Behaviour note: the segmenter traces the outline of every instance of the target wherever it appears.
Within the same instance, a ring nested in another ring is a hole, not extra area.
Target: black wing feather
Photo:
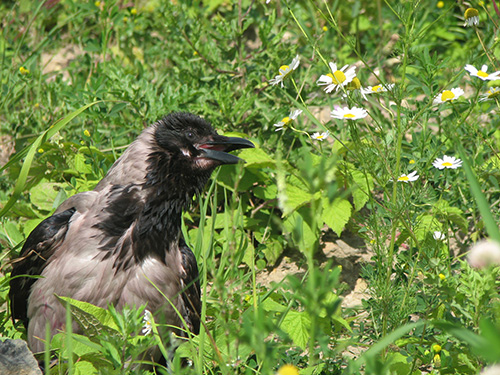
[[[32,277],[22,277],[25,275],[36,276],[41,274],[47,263],[47,261],[54,253],[60,240],[65,236],[71,218],[77,209],[71,208],[67,210],[54,215],[42,221],[29,235],[21,251],[20,258],[14,261],[11,275],[9,297],[11,301],[11,313],[13,319],[20,319],[27,329],[28,322],[27,313],[27,306],[30,290],[32,286],[37,279]]]
[[[187,316],[183,316],[193,334],[199,334],[201,310],[202,305],[201,302],[201,293],[198,268],[195,256],[183,239],[180,239],[179,244],[179,249],[182,255],[182,265],[185,272],[182,278],[185,287],[182,293],[182,298],[187,310]]]

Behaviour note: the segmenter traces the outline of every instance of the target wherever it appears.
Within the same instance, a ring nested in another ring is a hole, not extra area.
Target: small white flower
[[[468,64],[463,68],[466,70],[470,73],[471,76],[474,76],[479,78],[483,80],[495,80],[500,79],[500,71],[495,72],[490,74],[487,73],[487,69],[488,69],[487,65],[482,65],[481,69],[480,70],[476,69],[473,65]]]
[[[439,95],[438,94],[434,100],[434,104],[440,104],[449,101],[457,100],[456,99],[464,94],[464,92],[461,88],[457,87],[459,88],[454,88],[450,90],[446,90],[442,91]]]
[[[343,107],[345,108],[340,108],[334,109],[331,113],[331,117],[336,119],[349,120],[355,120],[360,119],[366,117],[368,113],[365,109],[361,108],[353,107],[354,108]]]
[[[434,162],[433,161],[433,166],[441,170],[446,168],[455,169],[462,166],[462,160],[457,158],[445,155],[444,154],[443,158],[436,158]]]
[[[298,117],[302,112],[302,110],[296,110],[294,111],[292,110],[289,115],[290,116],[285,117],[279,122],[273,125],[274,126],[276,127],[275,131],[279,131],[283,130],[285,126],[286,126]]]
[[[336,64],[330,61],[329,65],[332,73],[329,73],[325,75],[321,75],[317,82],[319,86],[326,85],[325,92],[329,93],[333,91],[333,90],[337,91],[341,86],[345,86],[353,80],[356,75],[355,72],[356,66],[349,67],[349,65],[344,65],[339,71]]]
[[[143,325],[142,334],[144,335],[148,335],[151,333],[152,329],[152,315],[150,311],[146,309],[145,311],[144,309]]]
[[[310,137],[316,140],[321,141],[325,140],[329,135],[329,131],[327,131],[322,133],[316,132]]]
[[[500,96],[500,87],[493,87],[486,93],[481,95],[481,98],[478,100],[481,101],[486,101]]]
[[[299,66],[300,60],[299,55],[297,55],[292,61],[289,65],[284,65],[279,68],[279,74],[273,79],[269,80],[270,85],[277,85],[279,82],[281,85],[281,87],[284,87],[283,82],[284,79],[293,71]]]
[[[389,84],[385,85],[382,85],[370,86],[361,89],[363,94],[366,95],[375,93],[379,93],[389,91],[393,89],[394,85],[395,84]]]
[[[500,265],[500,243],[492,240],[483,240],[476,243],[470,250],[468,256],[468,261],[471,266],[475,268],[484,268],[491,265]]]
[[[477,9],[473,8],[468,8],[465,12],[464,16],[465,22],[464,26],[469,26],[478,25],[479,23],[479,13]]]
[[[397,180],[399,182],[404,182],[406,183],[416,181],[419,177],[419,175],[415,174],[418,172],[414,171],[407,175],[406,174],[402,174]]]
[[[446,238],[445,234],[439,231],[434,231],[433,234],[433,238],[438,241],[442,241],[446,239]]]

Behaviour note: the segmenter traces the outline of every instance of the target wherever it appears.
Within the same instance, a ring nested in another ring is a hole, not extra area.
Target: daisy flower
[[[481,70],[476,69],[475,67],[469,64],[468,64],[463,68],[466,70],[470,73],[470,75],[477,77],[483,80],[495,80],[500,78],[500,71],[495,72],[490,74],[487,73],[487,65],[482,65]]]
[[[336,64],[330,61],[329,65],[332,72],[325,75],[321,75],[317,82],[319,86],[326,85],[325,92],[329,93],[333,91],[333,90],[337,91],[341,86],[345,86],[353,80],[356,76],[355,72],[356,66],[349,67],[348,65],[343,66],[339,71]]]
[[[462,162],[461,159],[444,155],[443,158],[436,158],[434,162],[433,161],[433,166],[441,170],[446,168],[453,169],[457,169],[457,168],[462,166]]]
[[[482,94],[480,99],[478,100],[481,101],[486,101],[497,97],[500,96],[500,87],[492,87],[486,94]]]
[[[461,88],[457,87],[459,88],[454,88],[450,90],[445,90],[438,94],[434,100],[434,104],[440,104],[449,101],[457,100],[456,99],[464,94],[464,92]]]
[[[329,135],[329,131],[327,131],[322,133],[316,132],[310,137],[316,140],[321,141],[325,140]]]
[[[300,110],[291,111],[289,115],[290,116],[285,117],[279,122],[273,125],[276,127],[275,131],[279,131],[283,130],[285,126],[286,126],[298,117],[302,112],[302,110],[298,109]]]
[[[277,85],[279,82],[281,85],[281,87],[284,87],[283,82],[284,79],[294,70],[298,67],[300,62],[299,55],[297,55],[292,61],[289,65],[284,65],[279,68],[279,74],[273,79],[269,80],[270,85]]]
[[[464,16],[465,22],[464,26],[469,26],[478,25],[479,23],[479,13],[477,9],[473,8],[468,8],[465,12]]]
[[[144,335],[148,335],[151,333],[152,329],[152,315],[150,311],[146,309],[145,311],[144,309],[143,325],[142,334]]]
[[[418,172],[414,171],[407,175],[406,174],[402,174],[397,180],[399,182],[404,182],[406,183],[416,181],[419,177],[419,175],[415,174]]]
[[[362,93],[366,95],[369,94],[385,92],[393,89],[394,85],[395,84],[386,84],[388,85],[383,85],[369,86],[365,88],[362,89]]]
[[[439,231],[434,231],[433,234],[433,238],[438,241],[442,241],[446,239],[446,238],[445,234]]]
[[[331,118],[346,120],[346,119],[351,120],[355,120],[360,119],[366,117],[368,113],[365,109],[361,108],[353,107],[354,108],[343,107],[345,108],[340,108],[334,109],[331,113]]]

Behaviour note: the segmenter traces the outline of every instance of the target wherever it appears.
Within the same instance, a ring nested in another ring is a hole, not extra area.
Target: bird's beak
[[[244,162],[244,160],[236,156],[229,154],[228,152],[239,149],[246,148],[253,148],[255,147],[253,143],[245,139],[236,137],[226,137],[217,135],[210,140],[197,146],[198,149],[203,152],[203,157],[219,162],[221,164],[235,164],[240,162]]]

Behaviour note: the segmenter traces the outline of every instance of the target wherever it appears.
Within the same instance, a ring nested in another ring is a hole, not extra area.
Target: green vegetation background
[[[17,255],[27,234],[69,196],[93,188],[128,144],[147,126],[171,111],[187,111],[206,117],[220,132],[249,137],[258,148],[240,152],[247,164],[218,169],[203,195],[195,199],[191,213],[185,215],[183,231],[200,264],[205,326],[200,335],[180,344],[174,354],[168,338],[136,336],[143,324],[141,310],[105,311],[71,300],[74,319],[89,319],[96,334],[80,337],[61,332],[49,345],[61,362],[47,373],[135,373],[142,371],[128,364],[149,346],[158,344],[170,355],[172,373],[227,374],[271,374],[286,363],[302,374],[478,374],[484,366],[500,361],[500,316],[498,266],[476,271],[464,261],[468,246],[486,236],[498,239],[500,172],[498,98],[480,101],[496,84],[468,75],[464,64],[489,65],[489,73],[499,70],[498,23],[494,2],[414,1],[252,1],[55,1],[35,2],[25,0],[1,2],[0,77],[0,139],[3,173],[0,177],[0,239],[2,272],[0,282],[0,337],[25,338],[23,329],[10,321],[7,300],[10,260]],[[338,264],[320,262],[321,246],[347,232],[359,238],[372,256],[360,276],[370,285],[359,308],[342,308],[341,299],[350,289]],[[363,98],[357,90],[327,94],[315,81],[329,70],[330,60],[340,66],[354,63],[362,86],[395,83],[392,91]],[[260,285],[256,276],[279,265],[284,256],[291,256],[303,271],[278,283]],[[338,106],[363,107],[370,117],[356,122],[330,119],[329,112]],[[279,87],[268,84],[281,67],[300,55],[300,66]],[[462,158],[464,168],[437,170],[431,163],[443,154]],[[460,86],[466,94],[452,102],[436,106],[432,101],[441,91]],[[298,107],[304,111],[291,127],[276,133],[274,125]],[[464,27],[464,12],[469,6],[479,9],[479,26]],[[397,182],[399,176],[417,170],[420,179],[408,184]],[[326,141],[313,140],[312,133],[330,131]],[[191,366],[181,366],[181,358],[190,358]],[[445,241],[434,238],[435,231],[445,234]]]

